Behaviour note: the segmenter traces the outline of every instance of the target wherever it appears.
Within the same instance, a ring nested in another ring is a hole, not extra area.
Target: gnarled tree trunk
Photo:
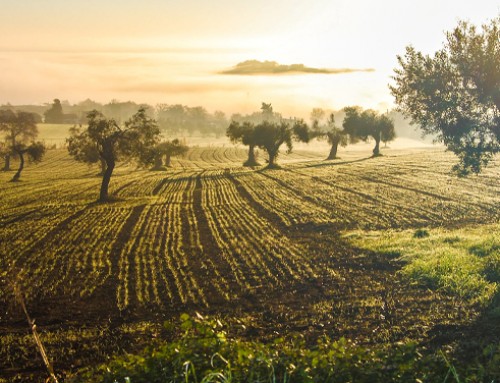
[[[106,170],[103,175],[100,192],[99,202],[104,202],[108,201],[108,192],[110,180],[115,166],[115,162],[113,158],[112,160],[108,161],[106,161],[107,166]]]
[[[259,165],[257,161],[256,162],[255,149],[255,145],[249,145],[249,148],[248,157],[247,161],[243,163],[243,166],[249,166],[247,167],[257,166]]]
[[[161,154],[157,154],[156,156],[155,154],[153,168],[150,170],[156,171],[161,170],[165,170],[163,166],[163,161],[162,156]]]
[[[340,137],[332,140],[330,153],[326,159],[327,160],[333,160],[338,158],[337,155],[338,146],[340,142]]]
[[[273,150],[272,151],[268,151],[269,159],[268,165],[267,168],[272,169],[276,169],[280,167],[276,164],[276,160],[278,152]]]
[[[113,146],[110,142],[106,142],[103,146],[103,152],[102,157],[106,163],[106,169],[103,175],[100,191],[99,202],[104,202],[108,201],[109,197],[108,192],[110,180],[115,166],[115,157],[113,151]]]
[[[373,155],[374,157],[382,155],[380,153],[380,145],[381,139],[380,134],[374,137],[375,139],[376,144],[374,149],[373,150]]]
[[[171,167],[171,154],[167,153],[166,152],[165,159],[165,166],[170,167]]]
[[[20,150],[16,150],[17,155],[18,154],[20,160],[20,164],[19,167],[17,171],[11,180],[13,182],[18,182],[22,171],[24,167],[25,160],[24,159],[24,151]]]

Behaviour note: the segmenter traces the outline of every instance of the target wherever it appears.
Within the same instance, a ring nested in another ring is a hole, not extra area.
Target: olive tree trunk
[[[160,170],[164,170],[162,156],[161,154],[157,154],[156,156],[155,154],[153,167],[151,170],[157,171]]]
[[[171,167],[171,154],[167,153],[166,152],[165,159],[165,166],[170,167]]]
[[[16,151],[17,155],[18,154],[20,161],[19,167],[17,171],[11,180],[12,182],[16,182],[19,181],[21,173],[24,167],[25,162],[24,157],[24,152],[22,151]]]
[[[100,156],[105,160],[106,166],[106,170],[104,171],[100,191],[99,202],[104,202],[108,201],[109,197],[109,193],[108,192],[110,180],[115,166],[115,156],[113,150],[113,141],[106,141],[103,145],[103,152]]]
[[[334,139],[332,140],[330,152],[326,160],[333,160],[338,158],[337,155],[338,146],[340,142],[340,138],[336,139]]]
[[[105,172],[103,173],[103,177],[100,190],[99,202],[104,202],[108,201],[109,197],[109,192],[108,194],[110,180],[115,166],[115,162],[114,159],[110,159],[106,161],[106,165],[107,165]]]
[[[376,144],[373,150],[373,155],[374,157],[382,155],[380,153],[380,145],[381,139],[380,134],[374,137]]]
[[[259,165],[257,161],[256,162],[255,149],[255,145],[249,145],[249,148],[248,157],[247,161],[243,163],[243,166],[249,166],[247,167],[257,166]]]
[[[268,165],[267,168],[271,169],[275,168],[279,168],[280,167],[276,164],[276,160],[278,152],[273,150],[272,151],[268,151],[269,159]]]

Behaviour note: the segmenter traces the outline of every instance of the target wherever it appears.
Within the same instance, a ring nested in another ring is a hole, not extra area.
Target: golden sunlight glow
[[[431,52],[442,44],[444,31],[453,27],[461,17],[477,23],[484,22],[499,10],[490,0],[466,1],[431,1],[411,2],[395,0],[372,1],[356,0],[314,1],[257,0],[252,2],[221,0],[210,2],[189,1],[129,0],[120,2],[91,0],[77,4],[56,0],[41,2],[26,0],[4,5],[0,20],[0,34],[10,37],[0,41],[0,103],[45,103],[56,97],[74,102],[89,98],[104,102],[114,99],[153,103],[181,103],[194,106],[202,105],[211,110],[220,109],[228,113],[255,111],[262,101],[272,102],[283,114],[307,116],[312,107],[337,108],[354,104],[384,110],[393,103],[387,87],[396,61],[396,55],[403,53],[405,45],[412,44],[421,50]],[[247,60],[272,61],[285,66],[297,64],[312,68],[351,69],[374,68],[373,72],[340,73],[336,74],[303,73],[249,76],[220,74],[225,70]]]

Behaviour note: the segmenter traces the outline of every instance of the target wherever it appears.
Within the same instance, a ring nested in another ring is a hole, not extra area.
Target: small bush
[[[461,241],[460,237],[456,236],[452,237],[448,237],[444,239],[443,238],[443,243],[448,244],[455,244],[460,242]]]
[[[426,229],[417,229],[414,233],[413,237],[416,238],[424,238],[429,237],[430,234],[429,233]]]

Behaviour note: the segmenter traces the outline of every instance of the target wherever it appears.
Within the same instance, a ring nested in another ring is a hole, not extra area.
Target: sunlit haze
[[[4,1],[0,18],[0,103],[25,104],[30,103],[41,104],[51,102],[55,97],[74,103],[90,98],[101,103],[112,100],[204,106],[210,111],[221,110],[227,113],[256,111],[262,101],[271,102],[275,110],[285,115],[306,116],[313,107],[336,109],[353,104],[384,110],[392,106],[392,99],[387,86],[398,56],[409,43],[427,53],[435,52],[444,42],[444,32],[453,28],[461,18],[480,25],[498,14],[500,7],[496,0],[457,1],[355,0],[294,1],[277,0],[216,0],[203,2],[191,0],[95,0],[79,1],[45,0]],[[236,65],[249,60],[272,61],[281,66],[300,64],[307,68],[331,70],[327,73],[294,71],[280,73],[228,74]]]

